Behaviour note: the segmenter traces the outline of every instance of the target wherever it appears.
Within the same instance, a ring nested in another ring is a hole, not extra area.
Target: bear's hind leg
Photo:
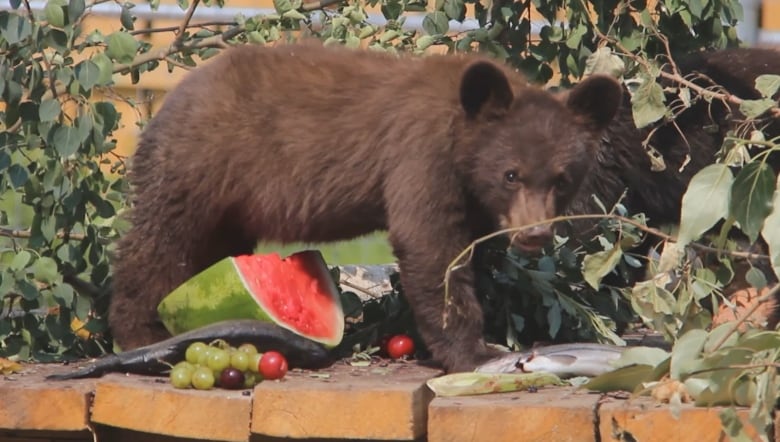
[[[109,323],[114,341],[125,350],[139,347],[163,340],[170,336],[158,317],[157,306],[162,298],[188,279],[224,257],[251,253],[256,242],[235,225],[235,218],[225,215],[220,222],[205,230],[199,223],[199,218],[185,217],[144,219],[140,214],[136,214],[133,227],[121,240],[119,246],[119,260],[115,263],[109,317]]]

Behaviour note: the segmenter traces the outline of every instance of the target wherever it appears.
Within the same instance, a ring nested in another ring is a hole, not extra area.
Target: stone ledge
[[[466,397],[444,398],[435,398],[429,407],[428,438],[429,442],[488,441],[531,441],[582,442],[594,440],[594,409],[600,396],[577,391],[573,388],[539,389],[536,393],[522,392]]]
[[[41,442],[92,441],[92,431],[102,441],[166,442],[227,441],[263,442],[289,440],[427,440],[432,442],[487,441],[618,441],[622,435],[638,441],[690,441],[729,440],[722,432],[717,410],[684,406],[679,420],[674,418],[668,409],[644,398],[626,400],[578,391],[571,387],[542,389],[535,393],[523,392],[452,398],[433,398],[424,381],[440,372],[412,363],[390,363],[384,366],[357,367],[341,364],[317,372],[295,371],[282,381],[266,381],[251,391],[202,391],[173,389],[164,378],[112,374],[100,379],[62,382],[45,382],[44,375],[68,369],[61,366],[25,365],[23,372],[5,377],[0,383],[0,442]],[[741,410],[747,427],[748,410]]]
[[[724,434],[719,417],[719,409],[698,407],[686,405],[682,407],[679,419],[675,418],[667,407],[658,405],[647,398],[639,398],[630,400],[622,400],[610,399],[605,400],[600,410],[599,431],[603,442],[626,440],[627,435],[638,441],[644,440],[707,441],[725,441],[730,439]],[[748,421],[749,409],[741,410],[739,414],[748,434],[756,441],[760,440],[755,430]]]
[[[0,430],[5,429],[11,430],[24,429],[43,431],[74,431],[87,430],[90,424],[89,411],[94,385],[94,380],[81,380],[63,383],[44,382],[44,376],[52,372],[51,366],[33,365],[24,365],[25,369],[20,373],[5,377],[0,383]]]
[[[142,377],[134,377],[112,374],[97,382],[92,411],[92,421],[99,424],[163,435],[192,438],[207,437],[214,440],[236,442],[246,441],[249,437],[249,424],[251,417],[251,395],[245,395],[240,391],[231,391],[220,389],[205,391],[173,389],[167,382],[155,382],[162,378]]]
[[[287,383],[264,382],[255,387],[252,417],[252,432],[276,437],[397,440],[414,440],[425,435],[428,410],[428,405],[434,396],[425,384],[426,380],[438,374],[438,370],[426,369],[415,364],[390,364],[385,367],[378,366],[362,368],[343,366],[317,371],[317,377],[293,374]]]

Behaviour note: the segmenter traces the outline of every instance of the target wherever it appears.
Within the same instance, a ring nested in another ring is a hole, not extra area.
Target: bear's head
[[[478,61],[469,65],[463,72],[460,87],[460,103],[463,110],[456,150],[458,173],[466,177],[466,188],[500,228],[514,228],[535,225],[512,234],[512,245],[529,253],[538,251],[551,240],[553,231],[551,224],[537,224],[562,213],[577,191],[595,159],[603,132],[613,119],[622,101],[622,87],[616,80],[605,76],[591,76],[566,93],[556,94],[528,86],[518,86],[519,80],[509,78],[514,74],[488,61]]]

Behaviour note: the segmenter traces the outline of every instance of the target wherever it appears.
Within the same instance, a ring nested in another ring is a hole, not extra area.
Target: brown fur
[[[163,107],[147,127],[133,160],[130,178],[133,190],[132,230],[122,238],[115,267],[110,323],[114,338],[126,350],[168,337],[156,316],[156,306],[162,297],[185,280],[224,256],[251,253],[257,240],[321,242],[350,238],[385,228],[399,262],[406,296],[412,306],[420,334],[436,360],[449,370],[469,370],[493,356],[482,341],[482,312],[473,290],[473,273],[469,267],[455,272],[450,287],[453,303],[447,328],[442,327],[444,300],[442,279],[449,262],[476,237],[500,225],[517,226],[539,221],[559,213],[586,173],[602,132],[619,106],[621,91],[616,81],[596,76],[561,98],[529,87],[521,76],[483,58],[455,56],[399,58],[377,53],[307,46],[281,46],[274,49],[248,46],[231,49],[211,63],[192,72],[167,98]],[[536,249],[552,235],[548,225],[517,235],[514,243],[528,250]]]

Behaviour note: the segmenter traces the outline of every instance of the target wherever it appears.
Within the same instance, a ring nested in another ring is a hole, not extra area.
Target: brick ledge
[[[0,384],[0,442],[59,441],[93,441],[93,432],[100,441],[176,442],[205,440],[226,441],[276,441],[288,438],[308,440],[426,440],[433,442],[484,441],[617,441],[620,434],[630,433],[635,440],[667,440],[684,441],[729,440],[722,432],[717,409],[684,407],[680,421],[674,418],[666,407],[656,405],[644,398],[625,400],[564,388],[540,389],[537,393],[521,392],[457,398],[434,398],[424,381],[440,372],[414,363],[390,363],[384,366],[354,367],[342,364],[315,372],[292,372],[282,381],[263,382],[252,391],[229,391],[218,389],[209,391],[175,390],[162,378],[113,374],[97,379],[47,383],[43,376],[68,368],[58,365],[25,365],[23,372],[6,377]],[[747,425],[748,410],[742,410]]]

